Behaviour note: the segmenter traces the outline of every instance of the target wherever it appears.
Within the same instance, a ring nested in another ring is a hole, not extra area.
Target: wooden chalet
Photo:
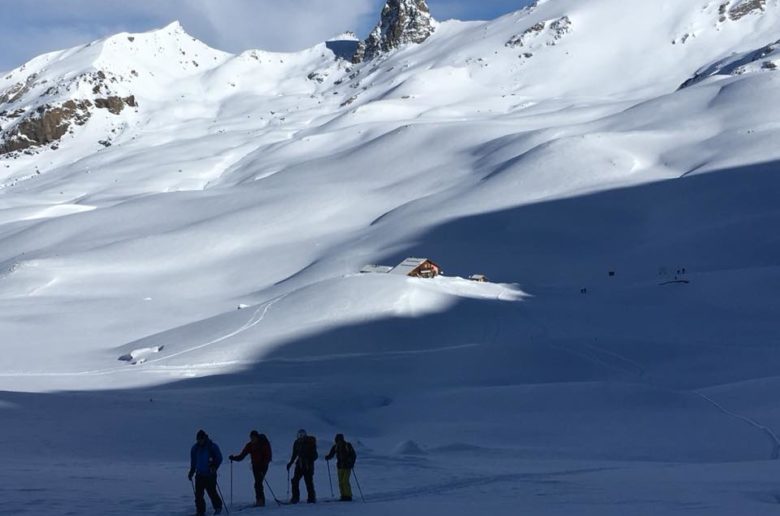
[[[413,277],[428,278],[432,278],[443,274],[443,271],[439,265],[426,258],[421,258],[409,257],[391,270],[389,274],[403,275]]]

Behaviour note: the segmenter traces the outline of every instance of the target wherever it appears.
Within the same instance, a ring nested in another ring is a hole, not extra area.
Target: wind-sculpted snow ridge
[[[681,85],[681,89],[698,83],[710,77],[719,76],[736,76],[753,73],[770,72],[776,72],[780,66],[780,40],[757,50],[741,53],[727,57],[700,70],[691,78]]]

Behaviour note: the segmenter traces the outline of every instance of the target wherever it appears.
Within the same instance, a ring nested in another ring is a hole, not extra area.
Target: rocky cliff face
[[[736,21],[750,14],[759,13],[764,11],[766,7],[766,0],[730,0],[721,4],[719,9],[720,21],[725,21],[726,19],[730,19]]]
[[[353,62],[357,63],[371,59],[381,53],[389,51],[402,45],[411,43],[418,44],[424,42],[435,31],[435,22],[431,15],[430,10],[425,0],[388,0],[382,11],[380,22],[365,41],[361,42],[353,58]]]
[[[70,80],[62,80],[56,83],[42,78],[36,73],[31,74],[23,81],[15,84],[0,93],[0,156],[21,151],[29,152],[37,148],[48,146],[55,150],[61,138],[67,133],[72,131],[74,126],[82,126],[88,121],[96,109],[104,109],[114,115],[119,115],[126,106],[136,107],[137,103],[134,95],[120,96],[113,93],[112,86],[122,78],[101,71],[78,75]],[[44,93],[25,103],[25,97],[29,92],[45,89]],[[72,97],[63,101],[63,97]]]

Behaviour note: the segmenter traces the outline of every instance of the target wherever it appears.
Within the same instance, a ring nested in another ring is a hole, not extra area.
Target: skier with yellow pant
[[[344,435],[339,433],[335,437],[335,443],[328,454],[325,458],[328,461],[335,456],[337,460],[337,465],[338,479],[340,494],[340,501],[352,501],[352,494],[350,482],[350,477],[356,461],[356,453],[351,443],[345,441]]]

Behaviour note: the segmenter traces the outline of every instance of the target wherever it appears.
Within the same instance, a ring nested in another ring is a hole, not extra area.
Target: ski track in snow
[[[243,364],[247,362],[241,361],[211,362],[191,365],[173,366],[163,366],[147,367],[148,365],[163,362],[175,357],[184,355],[222,342],[238,335],[258,325],[265,317],[272,306],[290,294],[284,294],[258,307],[248,321],[236,330],[208,342],[191,347],[163,357],[148,360],[138,365],[124,366],[94,370],[70,372],[51,372],[47,373],[37,372],[24,372],[0,373],[0,377],[12,378],[17,377],[67,377],[90,376],[100,376],[123,372],[132,373],[134,369],[143,368],[144,372],[152,373],[157,372],[184,371],[202,369],[212,369],[226,366]]]
[[[692,391],[695,394],[712,405],[725,415],[737,419],[746,423],[752,427],[764,433],[767,438],[769,438],[772,444],[772,451],[769,458],[772,460],[778,460],[780,457],[780,441],[774,431],[769,427],[760,423],[753,419],[736,413],[727,409],[710,397],[700,392]]]
[[[227,340],[236,336],[256,326],[263,321],[272,306],[290,294],[284,294],[268,302],[257,309],[246,323],[239,328],[229,333],[205,343],[180,351],[164,357],[148,361],[147,363],[154,363],[163,361],[211,346]]]
[[[728,410],[709,396],[694,390],[680,392],[691,393],[706,401],[727,416],[737,419],[764,433],[772,442],[772,451],[769,458],[776,461],[780,456],[780,441],[774,431],[770,428],[750,418]],[[655,388],[662,389],[665,388],[645,379],[644,377],[645,367],[633,360],[614,352],[610,352],[592,345],[587,346],[602,352],[607,352],[611,355],[637,368],[639,372],[639,380],[643,383]],[[609,365],[599,360],[594,359],[594,363],[599,363],[609,367]],[[583,357],[588,357],[588,354],[582,354]],[[561,349],[567,349],[562,346]]]
[[[559,478],[613,470],[617,468],[603,468],[588,468],[565,470],[541,473],[513,473],[494,475],[470,477],[407,489],[395,491],[372,493],[366,502],[385,502],[429,495],[435,495],[499,483],[520,481],[532,483],[548,483],[552,480]]]
[[[546,325],[538,321],[534,321],[536,325],[541,331],[537,338],[544,337],[548,345],[607,368],[637,376],[639,382],[657,389],[666,389],[666,387],[656,384],[650,379],[646,377],[646,367],[638,362],[619,353],[588,343],[579,343],[585,347],[617,359],[626,364],[630,365],[632,369],[622,368],[607,362],[596,355],[558,343],[553,343],[549,338],[549,332]],[[762,432],[772,442],[772,449],[769,459],[774,460],[780,459],[780,441],[773,429],[760,423],[753,419],[728,410],[709,396],[695,390],[688,390],[679,392],[690,393],[706,401],[725,415],[737,419]]]
[[[263,359],[263,363],[297,363],[320,362],[369,357],[377,358],[399,356],[414,356],[439,353],[481,347],[481,343],[474,343],[470,344],[466,344],[450,346],[436,347],[427,349],[417,350],[383,351],[376,351],[361,353],[356,352],[352,353],[340,353],[298,358],[287,358],[283,357]]]

